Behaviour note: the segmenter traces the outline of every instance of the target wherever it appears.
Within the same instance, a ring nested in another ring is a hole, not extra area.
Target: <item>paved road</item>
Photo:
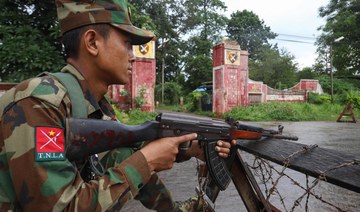
[[[360,123],[313,122],[266,122],[262,123],[256,123],[266,128],[275,128],[279,123],[285,126],[284,132],[299,136],[299,142],[307,145],[316,144],[320,147],[331,149],[357,155],[360,153]],[[175,165],[172,170],[161,172],[160,175],[168,187],[172,192],[175,200],[183,200],[191,196],[195,193],[194,187],[197,186],[196,169],[197,161],[193,159],[187,162]],[[360,194],[333,185],[322,181],[313,191],[323,199],[335,205],[341,209],[349,211],[360,211]],[[290,181],[282,178],[279,184],[278,189],[284,200],[286,206],[286,210],[282,206],[278,197],[274,195],[271,199],[272,204],[284,211],[291,211],[294,201],[304,192],[296,186]],[[225,212],[242,211],[246,211],[241,199],[238,195],[234,186],[231,183],[229,187],[226,191],[221,192],[216,202],[216,211]],[[308,211],[338,211],[334,208],[314,198],[309,198]],[[304,174],[289,169],[286,173],[299,182],[306,186],[306,178]],[[124,211],[146,211],[143,206],[136,201],[133,201],[124,208]],[[294,211],[306,211],[306,202],[302,201],[299,206],[294,209]],[[248,163],[252,163],[253,156],[247,153],[243,152],[243,157]],[[315,179],[310,177],[310,183]]]

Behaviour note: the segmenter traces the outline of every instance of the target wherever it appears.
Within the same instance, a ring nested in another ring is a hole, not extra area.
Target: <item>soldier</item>
[[[76,79],[74,86],[78,85],[85,110],[79,112],[71,106],[80,100],[73,99],[68,91],[74,89],[64,85],[55,75],[47,75],[26,80],[20,83],[1,97],[0,102],[0,210],[29,211],[91,211],[120,210],[128,200],[135,198],[139,200],[148,208],[160,211],[176,210],[189,206],[178,205],[174,203],[169,192],[155,173],[171,168],[178,152],[178,145],[184,142],[196,139],[196,133],[177,137],[157,139],[138,149],[122,148],[116,149],[105,155],[102,161],[106,172],[99,171],[93,164],[98,162],[93,156],[85,160],[70,162],[65,156],[66,142],[66,118],[85,111],[86,118],[94,119],[117,120],[110,103],[104,97],[110,84],[124,84],[128,82],[133,58],[131,46],[146,43],[155,37],[153,33],[137,28],[131,24],[126,0],[100,1],[83,1],[55,0],[63,41],[67,57],[67,64],[61,71]],[[230,143],[219,141],[216,149],[221,157],[228,157]],[[188,155],[201,158],[203,153],[198,145],[191,145]]]

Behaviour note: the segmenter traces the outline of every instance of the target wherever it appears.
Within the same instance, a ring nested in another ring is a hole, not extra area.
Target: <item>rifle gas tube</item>
[[[257,140],[264,136],[269,137],[275,137],[284,139],[297,140],[297,137],[289,137],[283,136],[277,131],[271,131],[265,130],[259,127],[247,125],[231,120],[225,121],[202,117],[172,113],[162,113],[157,116],[155,121],[148,121],[140,125],[132,126],[122,124],[116,121],[108,121],[93,119],[81,119],[71,118],[67,119],[67,131],[66,135],[68,143],[66,154],[67,158],[71,161],[82,159],[94,154],[120,147],[130,147],[139,142],[150,141],[158,138],[179,136],[191,133],[197,133],[199,141],[204,148],[206,162],[209,168],[209,173],[218,187],[222,190],[226,189],[231,179],[231,176],[228,168],[235,153],[234,149],[231,150],[231,156],[227,159],[220,158],[215,150],[217,140],[224,140],[229,141],[235,139]]]

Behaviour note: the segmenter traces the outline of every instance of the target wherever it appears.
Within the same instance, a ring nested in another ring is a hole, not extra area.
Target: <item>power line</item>
[[[309,42],[297,40],[287,39],[282,39],[274,38],[276,39],[272,39],[275,40],[283,41],[290,42],[298,43],[311,44],[315,44],[313,42]]]
[[[283,41],[297,43],[310,44],[314,45],[314,42],[305,41],[293,39],[276,38],[270,40],[274,40]],[[291,37],[299,38],[303,39],[307,39],[316,40],[316,38],[315,37],[311,37],[299,35],[294,35],[282,33],[277,33],[275,32],[277,35]],[[235,30],[235,32],[237,31],[241,31],[239,30]]]
[[[275,33],[278,35],[282,37],[289,37],[305,39],[310,40],[316,40],[316,38],[315,37],[311,37],[307,36],[297,35],[281,33]],[[297,43],[310,44],[314,44],[314,42],[305,41],[297,39],[278,38],[273,39],[276,40],[290,42]]]
[[[282,36],[293,37],[305,39],[309,39],[313,40],[317,39],[315,37],[311,37],[299,35],[295,35],[280,33],[275,33]]]

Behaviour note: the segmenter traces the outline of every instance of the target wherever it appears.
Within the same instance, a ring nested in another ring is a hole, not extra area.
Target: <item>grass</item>
[[[135,109],[131,110],[127,113],[124,112],[119,110],[113,105],[117,118],[123,123],[130,125],[136,125],[141,124],[148,120],[155,120],[157,113],[153,112],[144,112],[139,109]]]
[[[318,105],[306,103],[300,103],[278,102],[273,102],[271,103],[265,103],[252,105],[244,107],[235,108],[231,111],[224,114],[223,117],[231,117],[235,119],[247,121],[336,121],[339,115],[343,110],[344,106],[336,104],[326,104]],[[356,109],[355,112],[356,115]]]
[[[345,105],[335,104],[330,104],[330,103],[318,105],[317,104],[301,103],[277,102],[271,102],[269,103],[256,104],[242,107],[238,107],[220,116],[218,116],[211,112],[206,111],[200,112],[193,112],[196,114],[210,117],[225,118],[230,117],[236,120],[249,121],[336,121],[341,113],[344,109]],[[127,124],[140,124],[148,120],[154,120],[157,114],[154,112],[143,112],[137,109],[131,111],[127,114],[116,110],[117,115],[120,120]],[[160,106],[156,109],[160,110],[182,112],[187,112],[176,106]],[[356,119],[360,119],[360,109],[353,109]]]

